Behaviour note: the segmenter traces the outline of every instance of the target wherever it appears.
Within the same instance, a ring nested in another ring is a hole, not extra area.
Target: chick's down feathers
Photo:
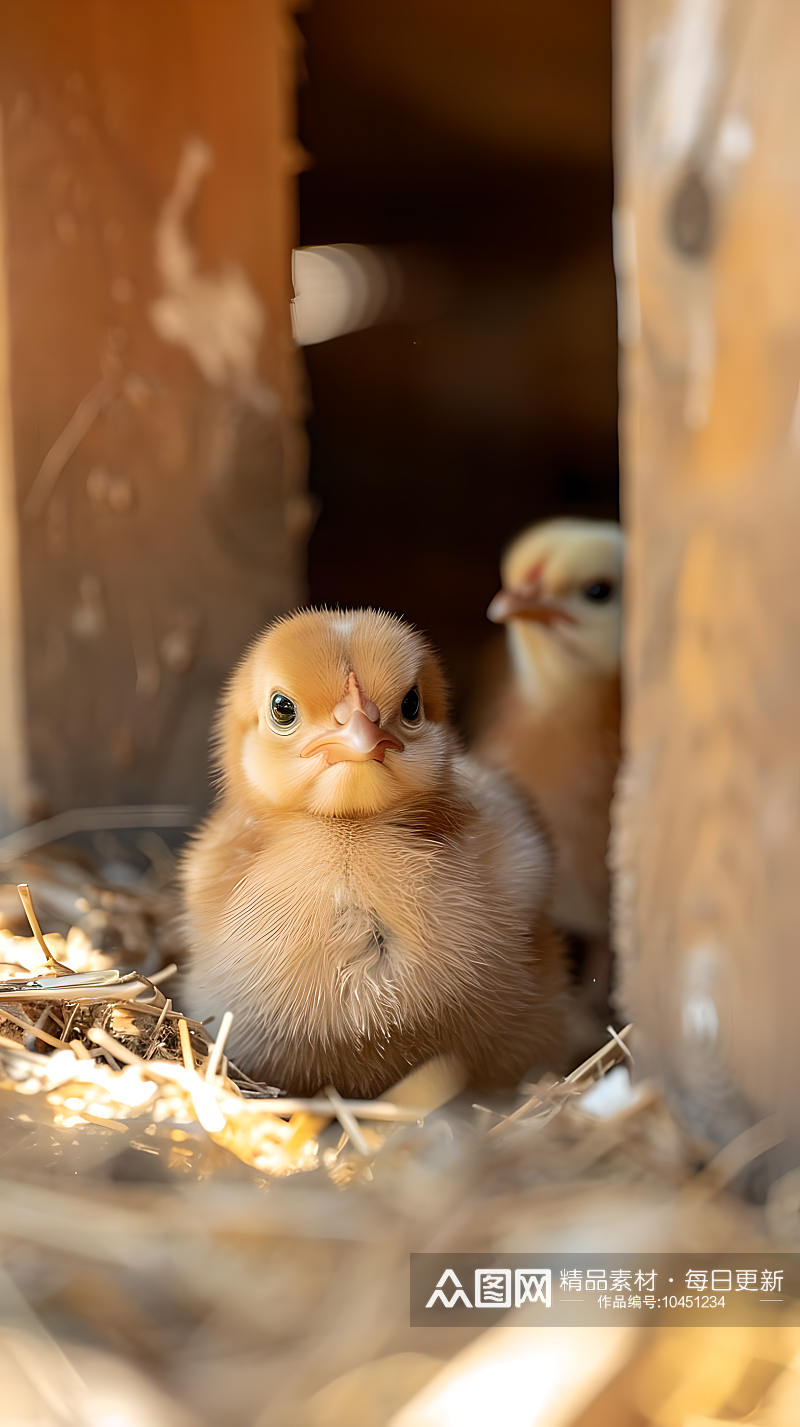
[[[489,607],[489,618],[506,625],[510,675],[476,744],[483,759],[514,774],[535,800],[554,839],[556,857],[553,914],[559,926],[583,936],[605,936],[608,924],[609,876],[606,863],[610,805],[620,752],[620,663],[623,536],[617,523],[563,518],[534,526],[515,539],[502,561],[502,588]]]
[[[447,719],[446,688],[438,660],[420,634],[394,616],[368,610],[337,612],[306,610],[277,622],[254,644],[234,674],[222,701],[217,732],[222,795],[184,859],[182,873],[188,953],[184,988],[189,1011],[199,1019],[234,1012],[229,1055],[246,1073],[294,1093],[311,1093],[328,1084],[352,1096],[375,1096],[435,1053],[459,1056],[476,1085],[513,1084],[534,1064],[554,1064],[561,1049],[563,977],[560,946],[544,917],[551,875],[549,847],[524,798],[502,774],[480,769],[461,754]]]

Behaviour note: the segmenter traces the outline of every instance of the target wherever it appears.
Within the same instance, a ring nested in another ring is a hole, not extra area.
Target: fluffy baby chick
[[[447,719],[446,689],[439,661],[420,634],[396,617],[368,610],[337,612],[305,610],[277,622],[258,639],[231,678],[217,722],[222,796],[185,858],[182,875],[189,949],[185,987],[186,1008],[198,1019],[234,1012],[229,1054],[250,1075],[296,1093],[312,1093],[330,1083],[346,1096],[374,1096],[437,1052],[457,1054],[477,1085],[515,1084],[532,1063],[551,1064],[560,1057],[562,983],[560,944],[541,916],[552,874],[548,843],[510,781],[463,758]]]
[[[553,914],[559,926],[585,937],[606,937],[608,922],[609,878],[606,863],[610,802],[620,754],[620,663],[623,536],[618,523],[559,518],[532,527],[513,541],[502,562],[502,588],[489,607],[488,618],[506,625],[511,674],[509,682],[477,747],[481,755],[494,765],[511,770],[533,796],[555,841],[556,867]]]

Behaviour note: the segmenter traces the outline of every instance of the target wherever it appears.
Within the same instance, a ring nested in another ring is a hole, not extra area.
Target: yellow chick
[[[476,1085],[514,1085],[531,1066],[560,1060],[563,977],[560,943],[541,914],[550,892],[551,858],[547,840],[509,779],[471,763],[461,752],[448,722],[446,687],[438,659],[420,633],[394,616],[369,610],[335,612],[306,610],[276,622],[257,640],[234,673],[223,698],[218,721],[219,802],[185,856],[182,873],[188,952],[184,994],[190,1014],[201,1019],[232,1011],[231,1058],[250,1075],[294,1093],[312,1093],[331,1083],[345,1096],[375,1096],[423,1061],[441,1052],[458,1055]]]
[[[621,601],[624,543],[618,523],[564,518],[535,525],[513,541],[502,562],[502,588],[487,610],[489,619],[506,625],[511,678],[476,749],[488,763],[512,771],[535,800],[552,835],[556,856],[553,916],[558,926],[585,937],[606,937],[608,925],[609,879],[606,858],[609,830],[609,809],[620,752]]]

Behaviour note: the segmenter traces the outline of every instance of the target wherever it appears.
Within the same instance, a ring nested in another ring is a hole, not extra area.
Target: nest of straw
[[[371,1103],[342,1100],[333,1087],[306,1101],[251,1082],[225,1059],[226,1022],[214,1042],[170,1000],[173,904],[166,883],[117,886],[108,878],[42,856],[18,864],[19,883],[0,888],[0,1113],[3,1117],[0,1301],[0,1369],[7,1421],[44,1422],[217,1423],[234,1427],[383,1427],[421,1427],[447,1420],[402,1405],[501,1349],[496,1330],[411,1329],[408,1325],[408,1253],[414,1251],[746,1249],[794,1245],[793,1199],[778,1191],[764,1210],[726,1193],[726,1184],[760,1149],[757,1132],[716,1158],[686,1133],[654,1087],[645,1085],[616,1114],[600,1119],[582,1105],[586,1090],[629,1056],[628,1027],[564,1081],[548,1076],[510,1101],[474,1106],[454,1062],[433,1061]],[[773,1424],[794,1424],[796,1331],[728,1330],[697,1347],[697,1400],[674,1394],[695,1359],[684,1334],[632,1331],[595,1385],[596,1404],[551,1422],[684,1425],[689,1409],[709,1420],[758,1420],[759,1404],[767,1401]],[[709,1369],[720,1343],[736,1331],[738,1356],[720,1352],[719,1371]],[[60,930],[42,935],[36,909]]]
[[[165,947],[161,924],[169,921],[166,900],[159,911],[139,905],[129,890],[117,906],[114,889],[93,883],[81,885],[80,909],[102,906],[119,917],[139,915],[140,942],[127,935],[150,973],[112,965],[113,955],[94,946],[85,925],[73,924],[66,934],[42,933],[28,882],[15,887],[32,935],[21,936],[8,928],[0,932],[0,1089],[26,1095],[55,1127],[72,1130],[94,1123],[122,1132],[132,1125],[143,1129],[132,1145],[152,1154],[178,1142],[185,1146],[194,1126],[252,1169],[277,1177],[322,1165],[340,1186],[357,1173],[369,1176],[371,1163],[400,1124],[423,1124],[427,1115],[454,1098],[464,1086],[458,1064],[441,1059],[411,1075],[389,1093],[370,1101],[344,1100],[332,1085],[316,1098],[288,1098],[277,1088],[255,1083],[225,1057],[225,1046],[232,1020],[227,1012],[214,1042],[201,1025],[181,1014],[160,988],[178,971],[175,962],[152,969]],[[540,1128],[630,1052],[626,1045],[629,1026],[619,1034],[610,1029],[610,1042],[563,1081],[551,1077],[530,1088],[523,1103],[506,1114],[475,1106],[478,1113],[496,1119],[487,1136],[494,1140],[525,1119]],[[338,1145],[323,1145],[323,1134],[334,1121],[341,1131]],[[142,947],[141,927],[151,928]]]

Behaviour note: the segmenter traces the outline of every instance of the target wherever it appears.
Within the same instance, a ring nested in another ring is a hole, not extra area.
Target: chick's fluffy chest
[[[523,922],[503,896],[491,896],[500,841],[472,835],[481,818],[477,809],[465,806],[446,832],[411,826],[396,819],[383,822],[287,818],[272,826],[267,843],[247,851],[245,830],[211,824],[195,850],[191,868],[194,948],[193,1011],[202,1017],[228,1008],[235,1014],[230,1053],[275,1083],[317,1088],[326,1075],[356,1089],[352,1054],[359,1052],[368,1084],[379,1062],[390,1084],[423,1056],[461,1042],[464,1018],[482,1020],[480,1007],[497,1007],[499,1036],[510,1014],[501,1012],[503,996],[513,997],[514,1015],[531,1014],[536,998],[528,964],[528,938]],[[214,886],[222,847],[240,848],[225,897],[203,896],[203,887]],[[537,869],[505,859],[506,876],[535,887]]]
[[[256,857],[229,897],[225,951],[235,964],[228,970],[244,988],[252,988],[265,1008],[265,1016],[284,1034],[333,1034],[346,1028],[366,1034],[386,1029],[403,1004],[404,973],[432,952],[429,939],[434,884],[448,879],[448,855],[406,829],[347,820],[289,819],[274,829],[268,845]]]

